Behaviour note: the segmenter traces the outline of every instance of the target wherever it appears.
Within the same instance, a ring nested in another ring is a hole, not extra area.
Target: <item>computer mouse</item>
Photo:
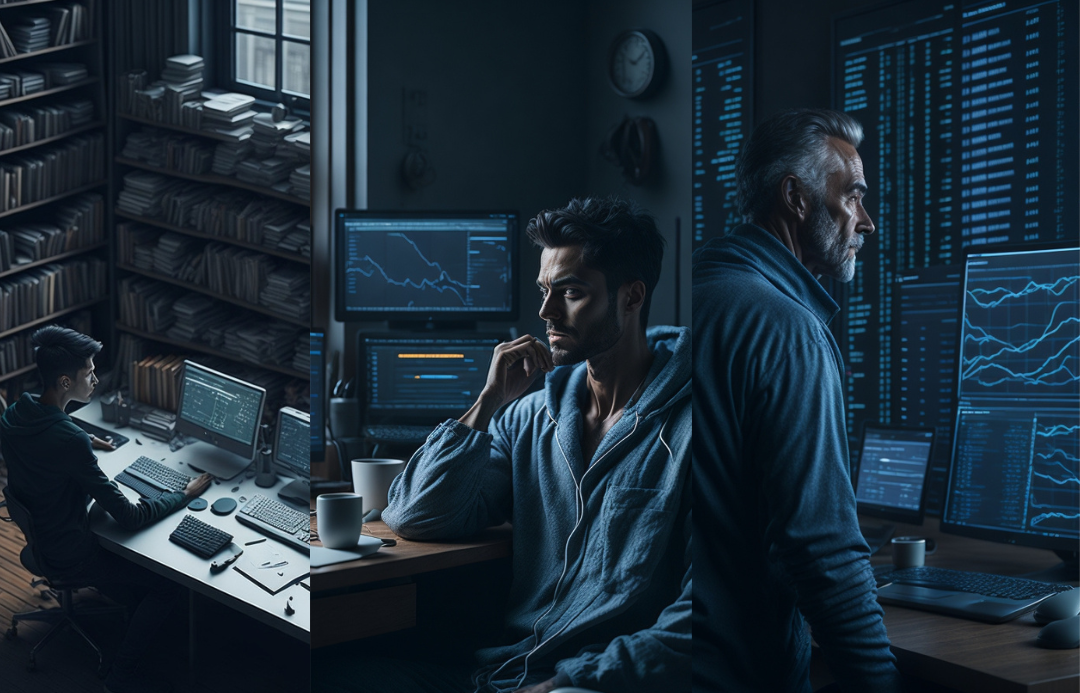
[[[1044,625],[1051,622],[1076,616],[1080,613],[1080,589],[1071,589],[1052,596],[1039,603],[1034,613],[1034,619],[1037,624]]]
[[[1074,649],[1080,647],[1080,614],[1067,618],[1052,622],[1041,629],[1035,641],[1036,646],[1051,649]]]
[[[233,499],[228,497],[217,499],[211,506],[211,511],[213,514],[222,516],[227,515],[235,510],[237,506],[237,502]]]
[[[207,509],[208,504],[206,500],[202,498],[194,498],[187,504],[187,508],[194,511],[199,511]]]

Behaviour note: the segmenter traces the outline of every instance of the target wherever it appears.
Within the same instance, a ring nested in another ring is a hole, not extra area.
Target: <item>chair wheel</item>
[[[18,637],[18,633],[16,627],[11,627],[6,631],[4,636],[6,640],[14,640]]]

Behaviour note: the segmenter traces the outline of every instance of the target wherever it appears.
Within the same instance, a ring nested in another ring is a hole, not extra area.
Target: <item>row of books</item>
[[[308,210],[292,204],[243,191],[179,180],[144,171],[134,171],[124,176],[124,187],[120,194],[119,208],[125,213],[159,220],[174,226],[189,228],[202,233],[310,257],[311,251],[310,215]]]
[[[0,101],[34,94],[50,89],[77,83],[88,78],[88,71],[85,65],[77,63],[39,63],[26,69],[0,72]]]
[[[0,280],[0,332],[7,331],[75,305],[107,295],[107,265],[105,261],[95,257],[80,257],[80,258],[33,268],[7,279]]]
[[[130,362],[130,395],[137,401],[174,412],[178,410],[178,398],[184,362],[187,356],[174,354],[163,355],[159,354]]]
[[[298,266],[260,252],[213,241],[207,241],[130,222],[117,224],[121,263],[130,266],[204,287],[220,295],[265,308],[298,320],[304,320],[310,309],[310,269],[306,266]]]
[[[104,198],[98,194],[84,194],[72,199],[65,204],[42,215],[40,219],[0,228],[0,272],[84,247],[104,242]]]
[[[100,181],[104,177],[105,163],[105,138],[101,133],[83,136],[75,136],[56,146],[0,160],[0,211],[6,211],[66,192],[75,188]]]
[[[288,194],[296,194],[294,190],[307,193],[304,199],[310,199],[310,165],[291,149],[285,150],[290,153],[279,155],[275,153],[265,158],[256,156],[254,147],[245,142],[212,144],[196,137],[176,134],[149,128],[128,135],[122,153],[123,157],[146,163],[153,166],[191,175],[210,174],[231,177],[250,184]],[[300,168],[306,169],[297,173]]]
[[[94,106],[90,100],[81,99],[75,101],[50,105],[19,107],[13,106],[0,111],[0,151],[30,144],[39,140],[57,136],[91,122],[94,117]]]
[[[66,5],[52,5],[43,11],[25,12],[4,20],[0,25],[0,58],[6,58],[51,47],[66,45],[90,39],[91,23],[86,7],[81,4],[75,3]]]
[[[0,340],[0,374],[7,374],[34,364],[35,360],[34,349],[31,338],[34,330],[25,330],[5,339]],[[63,316],[52,323],[78,331],[85,334],[92,334],[90,311],[84,310]]]

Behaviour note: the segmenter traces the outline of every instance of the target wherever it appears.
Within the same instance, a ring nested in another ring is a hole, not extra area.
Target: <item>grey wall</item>
[[[690,207],[690,105],[688,68],[690,47],[690,1],[550,0],[541,4],[484,0],[450,3],[439,0],[404,0],[368,4],[368,68],[367,209],[517,209],[525,222],[542,209],[563,205],[573,196],[617,193],[636,199],[658,216],[669,243],[675,215],[688,219]],[[651,99],[638,103],[618,97],[607,84],[606,63],[610,40],[621,30],[639,27],[651,28],[665,40],[672,64],[665,87]],[[619,172],[598,157],[602,137],[624,114],[649,115],[659,124],[662,153],[658,178],[653,185],[639,189],[622,183]],[[427,151],[437,176],[432,184],[414,191],[401,180],[402,160],[408,150],[403,138],[403,92],[407,89],[427,92]],[[524,246],[521,262],[521,317],[515,327],[522,332],[542,332],[535,278],[540,253]],[[673,249],[670,245],[652,311],[652,323],[673,321]],[[359,324],[346,327],[346,350],[351,354],[355,330],[380,326]],[[682,319],[689,322],[689,280],[687,276]]]

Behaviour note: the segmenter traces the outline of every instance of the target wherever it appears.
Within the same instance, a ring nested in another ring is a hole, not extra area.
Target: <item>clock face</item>
[[[656,59],[653,49],[646,37],[638,32],[627,32],[617,39],[612,51],[609,69],[611,82],[616,92],[623,96],[632,97],[640,95],[646,91],[655,76]]]

